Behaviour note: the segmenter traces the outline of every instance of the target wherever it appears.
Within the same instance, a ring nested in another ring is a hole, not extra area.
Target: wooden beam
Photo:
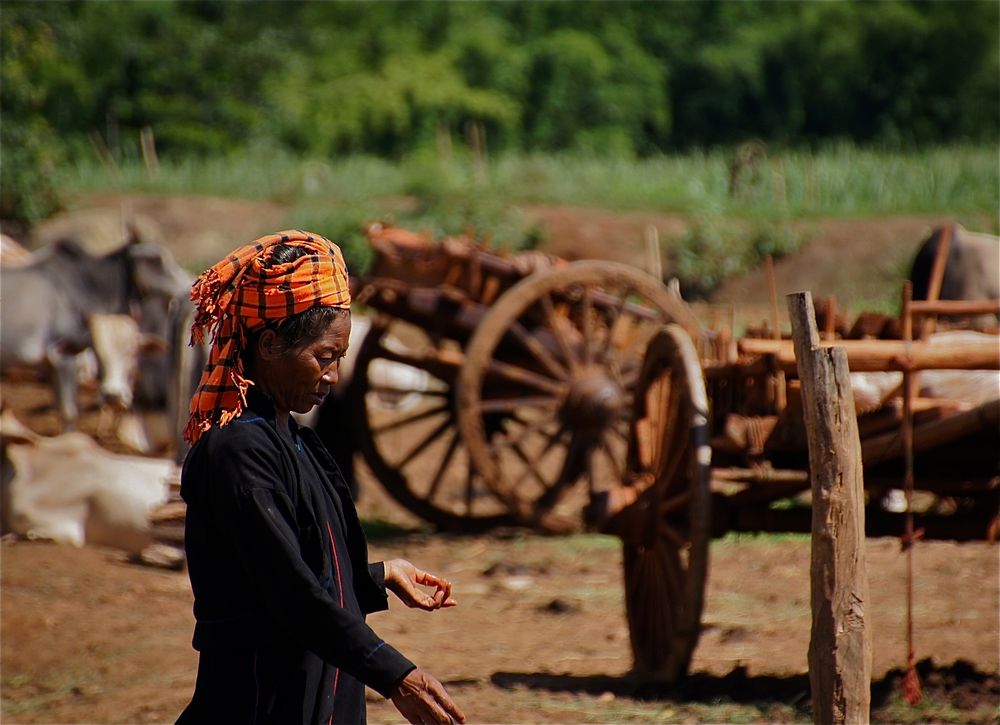
[[[959,316],[963,315],[1000,314],[1000,300],[945,300],[931,301],[913,300],[910,307],[913,314],[938,314]]]
[[[1000,400],[992,400],[968,410],[961,410],[952,414],[914,426],[912,443],[914,451],[923,451],[951,443],[980,431],[995,430],[1000,423]],[[869,466],[901,457],[904,453],[904,443],[898,429],[866,438],[862,447],[864,463]]]
[[[852,340],[822,341],[818,344],[824,347],[837,346],[845,350],[850,372],[871,372],[901,370],[957,369],[968,370],[1000,370],[1000,338],[993,336],[985,336],[981,341],[947,344],[911,343],[908,356],[905,342],[897,340]],[[750,355],[774,355],[780,368],[787,372],[796,370],[795,350],[791,340],[778,341],[758,338],[742,338],[738,344],[740,353]]]

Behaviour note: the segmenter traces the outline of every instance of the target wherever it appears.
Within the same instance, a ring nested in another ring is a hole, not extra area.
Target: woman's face
[[[339,380],[339,365],[348,348],[351,323],[349,314],[335,317],[323,333],[311,342],[287,352],[274,360],[275,369],[268,392],[271,396],[277,409],[300,413],[306,413],[322,401]]]

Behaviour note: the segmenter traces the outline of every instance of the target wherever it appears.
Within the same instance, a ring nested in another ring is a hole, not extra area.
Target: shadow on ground
[[[765,705],[771,703],[790,705],[803,712],[811,712],[810,684],[807,674],[784,676],[749,676],[745,667],[737,667],[727,674],[719,676],[701,672],[691,674],[680,684],[670,688],[641,683],[630,677],[561,675],[545,673],[525,673],[497,672],[490,678],[497,687],[509,689],[518,687],[555,692],[595,695],[610,692],[617,696],[646,700],[711,703],[723,700],[744,704]],[[916,667],[924,696],[935,701],[946,702],[963,711],[1000,703],[1000,675],[978,672],[973,665],[961,660],[947,667],[937,667],[929,658],[919,661]],[[887,704],[893,693],[901,692],[905,670],[892,669],[882,678],[872,682],[872,711]]]

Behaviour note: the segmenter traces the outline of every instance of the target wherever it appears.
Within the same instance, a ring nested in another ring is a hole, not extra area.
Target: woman
[[[200,654],[195,692],[178,723],[364,723],[366,684],[390,699],[410,723],[464,722],[463,715],[438,681],[383,641],[365,623],[365,614],[387,609],[387,588],[409,606],[432,610],[455,605],[450,583],[400,559],[368,565],[366,542],[347,485],[326,449],[311,430],[297,426],[290,412],[307,412],[338,383],[338,365],[347,350],[350,327],[350,296],[346,267],[339,248],[319,235],[287,230],[239,248],[201,275],[191,290],[197,307],[192,337],[198,340],[209,327],[215,332],[211,354],[194,397],[185,436],[193,445],[184,464],[181,494],[187,504],[185,540],[196,622],[193,644]],[[434,587],[430,596],[417,585]]]

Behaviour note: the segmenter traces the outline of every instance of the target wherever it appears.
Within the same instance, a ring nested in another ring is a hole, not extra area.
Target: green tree
[[[4,20],[0,27],[0,46],[2,50],[2,63],[0,67],[0,169],[0,217],[11,222],[29,223],[49,215],[59,207],[60,201],[51,181],[52,171],[59,160],[61,144],[45,112],[52,104],[60,89],[72,86],[72,69],[61,62],[58,41],[52,29],[34,6],[13,4],[4,8]]]

